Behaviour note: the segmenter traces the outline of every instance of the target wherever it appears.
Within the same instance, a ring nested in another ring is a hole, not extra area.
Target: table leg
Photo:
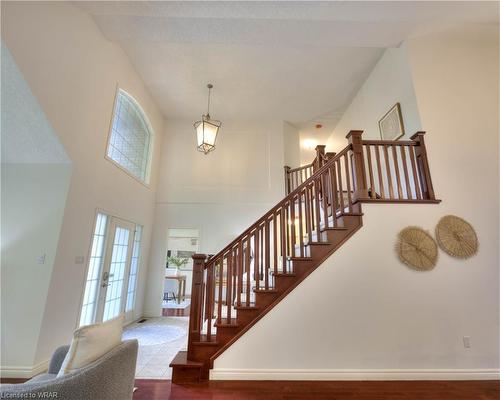
[[[187,279],[185,279],[183,280],[182,297],[183,301],[185,300],[186,292],[186,285]]]
[[[177,281],[179,282],[177,296],[177,301],[179,305],[181,302],[180,298],[181,292],[181,288],[182,282],[181,280]]]

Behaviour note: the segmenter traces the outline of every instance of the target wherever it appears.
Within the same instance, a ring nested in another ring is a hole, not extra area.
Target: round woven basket
[[[408,227],[399,232],[396,245],[396,251],[400,260],[411,268],[420,271],[425,271],[433,269],[436,265],[438,254],[437,244],[430,234],[418,227]]]
[[[468,258],[476,254],[478,247],[478,240],[474,228],[466,221],[459,217],[452,215],[447,215],[439,221],[436,227],[436,238],[441,249],[453,257],[462,258]]]

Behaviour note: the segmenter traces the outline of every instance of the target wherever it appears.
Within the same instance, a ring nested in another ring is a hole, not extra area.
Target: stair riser
[[[256,293],[256,303],[257,307],[261,308],[265,308],[266,307],[274,301],[280,295],[280,291],[276,293]]]
[[[238,309],[238,315],[237,320],[239,325],[241,326],[245,326],[257,316],[259,315],[259,310],[244,310],[240,309],[239,311]]]
[[[293,283],[295,278],[293,277],[281,277],[277,276],[276,278],[275,276],[275,286],[277,290],[281,293],[288,289]]]

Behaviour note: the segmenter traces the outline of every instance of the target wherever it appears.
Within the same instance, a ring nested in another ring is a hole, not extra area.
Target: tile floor
[[[136,379],[171,379],[172,373],[169,363],[180,350],[186,350],[187,346],[188,322],[188,317],[160,317],[147,319],[144,323],[135,323],[130,325],[125,329],[123,337],[126,339],[137,338],[139,341],[139,349],[136,370]]]

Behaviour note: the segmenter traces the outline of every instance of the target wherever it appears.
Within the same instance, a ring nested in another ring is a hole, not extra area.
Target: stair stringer
[[[353,206],[353,213],[342,216],[344,226],[347,230],[345,236],[339,241],[327,249],[315,263],[313,266],[307,269],[299,276],[294,278],[293,283],[286,289],[273,301],[267,306],[254,318],[250,321],[230,339],[215,352],[209,359],[208,369],[212,369],[214,361],[218,357],[247,332],[252,327],[286,297],[297,287],[315,270],[359,230],[362,226],[362,218],[361,205],[358,203]],[[208,371],[205,371],[204,376],[207,376]],[[329,235],[328,230],[325,234]]]

